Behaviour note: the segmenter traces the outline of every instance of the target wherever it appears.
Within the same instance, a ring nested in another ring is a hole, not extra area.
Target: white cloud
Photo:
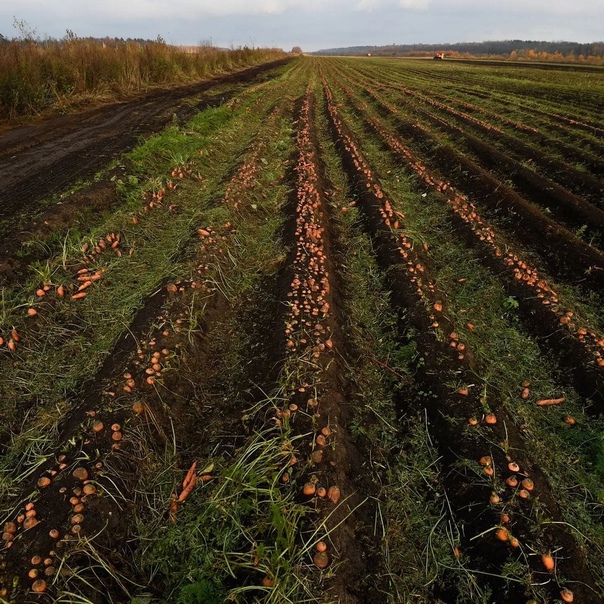
[[[431,0],[399,0],[398,3],[400,7],[412,9],[424,10],[428,9],[429,5],[431,4]]]
[[[593,0],[538,0],[352,0],[344,3],[349,6],[353,3],[355,9],[360,10],[373,11],[381,9],[392,9],[396,7],[413,10],[428,10],[441,11],[445,10],[449,13],[458,9],[482,9],[489,8],[497,12],[534,13],[539,12],[556,15],[575,15],[579,13],[588,14],[593,13],[599,9]]]
[[[356,10],[366,11],[370,11],[387,8],[394,9],[398,7],[414,10],[424,10],[428,8],[432,2],[432,0],[357,0],[355,7]]]
[[[38,0],[13,0],[10,10],[5,6],[0,8],[0,15],[11,13],[18,18],[23,14],[30,14],[34,11],[41,15],[48,12],[68,16],[88,15],[109,18],[163,18],[167,21],[196,18],[203,16],[215,16],[276,14],[285,12],[293,8],[304,8],[310,10],[320,10],[334,4],[328,0],[171,0],[167,2],[163,0],[104,0],[100,2],[83,3],[79,0],[52,0],[45,2]]]
[[[203,17],[241,15],[270,15],[286,13],[294,9],[310,12],[341,11],[343,21],[349,11],[390,11],[405,10],[436,11],[445,11],[449,13],[458,9],[490,9],[498,13],[513,12],[533,13],[541,11],[545,14],[556,15],[596,14],[598,2],[591,0],[506,0],[172,0],[168,3],[164,0],[108,0],[84,3],[80,0],[11,0],[9,9],[3,1],[0,15],[21,17],[26,14],[38,14],[42,16],[47,13],[63,16],[67,19],[81,15],[88,15],[105,19],[136,18],[145,19],[162,18],[168,21],[193,19]]]

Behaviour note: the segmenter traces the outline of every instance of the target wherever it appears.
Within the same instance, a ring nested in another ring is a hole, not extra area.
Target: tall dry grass
[[[73,39],[47,42],[14,40],[0,44],[0,119],[12,119],[19,116],[36,114],[53,107],[64,106],[87,97],[104,96],[115,98],[153,86],[183,83],[201,79],[217,73],[286,56],[280,49],[252,49],[247,47],[231,50],[223,50],[210,47],[200,47],[197,52],[189,52],[161,42],[130,42],[114,41],[103,43],[97,40]]]

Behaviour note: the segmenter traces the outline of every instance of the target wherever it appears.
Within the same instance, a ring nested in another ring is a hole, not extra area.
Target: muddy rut
[[[170,122],[174,112],[180,120],[190,117],[200,108],[186,102],[193,97],[219,86],[248,82],[285,63],[290,59],[283,59],[190,85],[153,91],[141,98],[121,103],[107,105],[78,114],[58,117],[40,124],[17,128],[0,134],[0,179],[3,183],[0,199],[0,218],[10,217],[13,213],[31,208],[40,200],[69,187],[78,180],[89,178],[120,154],[132,148],[140,137],[160,130]]]

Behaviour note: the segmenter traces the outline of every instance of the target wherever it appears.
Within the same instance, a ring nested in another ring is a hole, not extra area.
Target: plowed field
[[[602,602],[604,593],[604,145],[604,75],[589,71],[470,63],[303,57],[190,89],[0,135],[1,210],[0,387],[0,602],[191,604],[232,602],[453,603]]]

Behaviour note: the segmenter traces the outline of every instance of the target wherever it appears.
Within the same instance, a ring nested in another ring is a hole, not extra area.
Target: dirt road
[[[0,134],[0,219],[9,217],[14,213],[33,208],[38,201],[67,188],[79,179],[88,179],[115,157],[133,147],[139,138],[159,130],[167,124],[174,113],[182,120],[193,114],[196,108],[185,101],[219,86],[251,81],[290,60],[284,59],[190,85],[154,91],[140,98],[121,103],[107,105],[78,114],[61,116],[36,125],[16,128]]]

